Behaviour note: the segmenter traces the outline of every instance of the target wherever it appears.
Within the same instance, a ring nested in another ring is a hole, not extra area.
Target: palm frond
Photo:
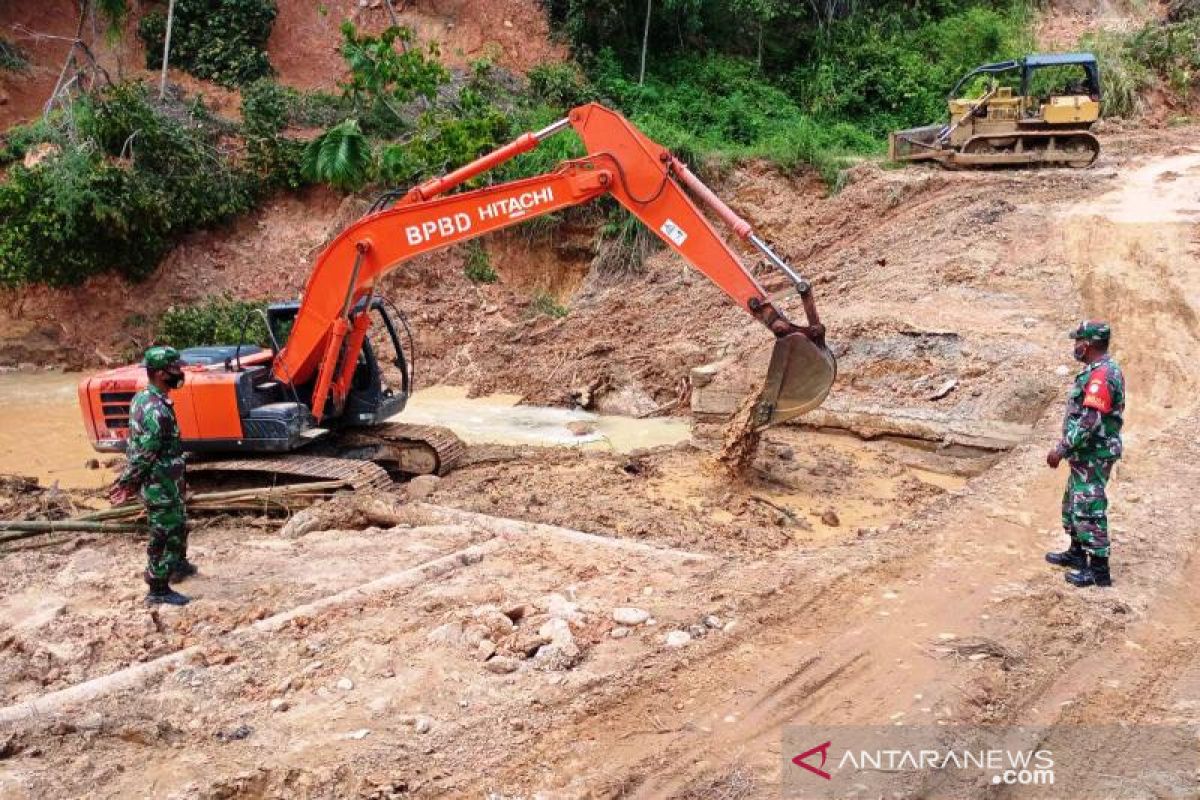
[[[371,176],[375,164],[370,144],[360,128],[357,120],[349,119],[332,127],[308,145],[304,155],[303,172],[306,179],[325,182],[339,189],[352,190],[360,188]]]

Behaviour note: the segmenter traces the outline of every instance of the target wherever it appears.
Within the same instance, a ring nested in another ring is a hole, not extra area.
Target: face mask
[[[184,373],[167,373],[164,380],[168,387],[172,389],[178,389],[184,384],[185,378]]]
[[[1087,346],[1086,342],[1080,340],[1075,343],[1073,351],[1074,359],[1079,362],[1086,362],[1086,355]]]

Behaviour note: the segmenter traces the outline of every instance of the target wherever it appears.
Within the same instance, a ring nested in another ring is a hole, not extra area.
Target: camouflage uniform
[[[147,513],[150,530],[145,578],[152,590],[165,588],[173,571],[186,561],[187,547],[186,516],[184,500],[184,460],[179,428],[171,400],[159,389],[151,385],[134,396],[130,409],[127,465],[117,482],[138,491]]]
[[[1093,556],[1108,557],[1110,545],[1108,531],[1106,485],[1115,462],[1122,454],[1121,428],[1125,401],[1124,379],[1120,367],[1106,353],[1079,372],[1069,395],[1061,440],[1057,446],[1058,452],[1068,461],[1070,472],[1062,503],[1062,523],[1067,534]]]

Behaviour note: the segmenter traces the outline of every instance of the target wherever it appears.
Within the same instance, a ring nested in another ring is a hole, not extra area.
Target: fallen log
[[[419,503],[416,507],[430,515],[433,519],[480,528],[497,536],[508,538],[518,538],[536,535],[568,541],[575,544],[600,546],[655,557],[666,557],[682,559],[686,561],[706,561],[714,557],[707,554],[647,544],[633,540],[616,538],[558,526],[496,516],[428,503]]]

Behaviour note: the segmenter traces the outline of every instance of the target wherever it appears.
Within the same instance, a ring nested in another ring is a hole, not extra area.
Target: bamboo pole
[[[143,525],[139,525],[104,522],[91,522],[84,519],[55,519],[51,521],[47,519],[0,519],[0,530],[22,531],[33,534],[45,534],[63,530],[81,530],[93,533],[106,533],[111,530],[118,533],[122,531],[143,529]]]
[[[346,486],[343,481],[325,481],[264,488],[256,488],[207,493],[194,496],[187,504],[189,512],[276,511],[287,513],[323,497],[329,492]],[[0,540],[1,544],[53,532],[81,532],[124,533],[144,531],[144,508],[136,502],[96,511],[65,520],[0,520]]]

